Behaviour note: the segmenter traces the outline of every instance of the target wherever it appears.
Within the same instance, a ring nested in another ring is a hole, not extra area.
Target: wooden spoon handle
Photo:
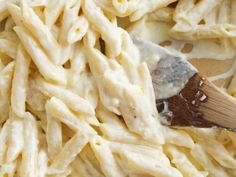
[[[204,79],[197,73],[192,77],[190,78],[188,82],[182,90],[176,95],[167,99],[161,100],[157,100],[157,108],[159,112],[162,116],[166,118],[167,123],[161,123],[173,126],[184,126],[205,127],[203,128],[212,127],[217,127],[226,128],[233,131],[236,131],[236,99],[230,96],[226,93],[222,91],[210,82]],[[168,109],[165,109],[165,103],[168,107]],[[167,112],[164,110],[168,110]]]
[[[199,109],[203,114],[203,118],[207,120],[215,123],[223,127],[234,129],[236,130],[236,99],[235,99],[222,91],[213,84],[210,82],[206,80],[203,85],[202,88],[203,92],[208,96],[208,100],[206,102],[202,103]]]

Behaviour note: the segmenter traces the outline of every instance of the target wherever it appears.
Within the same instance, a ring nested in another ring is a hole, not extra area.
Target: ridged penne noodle
[[[97,176],[101,177],[105,176],[102,171],[101,167],[97,158],[96,158],[94,153],[90,145],[88,144],[84,148],[79,155],[78,161],[79,160],[81,165],[81,163],[85,164],[82,166],[82,171],[81,171],[83,175],[87,174],[93,176]],[[78,166],[77,169],[80,169]]]
[[[224,146],[215,140],[209,140],[207,141],[201,142],[202,147],[206,150],[206,152],[210,154],[216,161],[224,167],[229,168],[234,168],[236,164],[236,159],[232,157]],[[214,148],[211,147],[214,146]]]
[[[13,2],[16,0],[10,0],[8,1],[1,1],[0,4],[0,8],[1,6],[0,11],[0,21],[3,21],[7,16],[8,18],[9,13],[7,9],[7,3]]]
[[[231,19],[230,14],[228,11],[228,9],[230,9],[231,4],[230,0],[225,0],[223,1],[222,2],[219,8],[219,14],[218,18],[217,23],[225,24],[226,23],[230,23],[230,17]]]
[[[96,108],[98,101],[98,95],[95,81],[94,80],[92,73],[88,70],[87,60],[85,54],[84,48],[80,42],[79,44],[75,46],[74,50],[73,55],[70,61],[70,68],[68,74],[68,84],[69,90],[71,90],[82,97],[87,100],[94,109]]]
[[[113,57],[115,57],[120,54],[121,50],[121,35],[122,33],[120,29],[119,28],[115,28],[104,15],[101,11],[92,0],[87,0],[83,2],[83,9],[89,21],[90,22],[94,25],[101,34],[102,37],[107,44],[106,46],[108,49],[108,56]],[[116,34],[117,35],[112,35],[112,34]]]
[[[192,177],[205,177],[209,174],[205,173],[204,173],[196,168],[187,157],[186,155],[175,147],[174,146],[170,146],[169,148],[168,146],[168,153],[169,153],[171,157],[171,161],[183,175],[183,176]]]
[[[12,78],[14,70],[14,67],[15,63],[13,62],[11,62],[0,71],[0,98],[1,96],[0,103],[0,113],[1,111],[0,118],[0,124],[2,124],[7,119],[9,111],[10,103],[10,91]]]
[[[187,31],[178,31],[179,26],[182,26],[177,24],[177,26],[175,26],[169,31],[170,35],[176,38],[177,39],[182,39],[184,38],[190,40],[198,39],[202,39],[211,38],[209,39],[216,38],[227,38],[232,37],[232,38],[236,36],[236,26],[231,24],[224,24],[206,25],[199,25],[195,27],[193,28],[195,29],[187,29]]]
[[[30,58],[23,47],[21,46],[18,47],[18,48],[16,60],[15,64],[15,68],[13,76],[12,86],[11,95],[11,105],[12,109],[16,115],[17,114],[19,117],[23,117],[25,112],[25,108],[26,96],[28,84],[28,78],[30,63],[31,59]]]
[[[195,5],[195,0],[180,0],[177,5],[174,13],[174,17],[173,17],[175,21],[181,23],[185,23],[185,19],[189,18],[188,17],[187,14],[192,12],[190,11],[193,9],[195,9],[195,12],[198,8],[199,10],[199,4],[203,5],[201,4],[203,3],[199,3],[196,8]],[[202,14],[195,14],[198,19],[200,18],[198,17],[204,15]],[[192,23],[195,23],[193,20]],[[190,22],[191,24],[191,21]]]
[[[119,117],[105,109],[103,106],[99,105],[97,109],[97,117],[99,118],[100,122],[102,122],[99,127],[105,138],[111,141],[119,142],[124,143],[136,144],[152,146],[154,147],[159,145],[155,143],[143,140],[141,137],[129,131],[127,127],[123,124],[123,122]]]
[[[6,157],[6,161],[9,162],[13,162],[19,156],[23,149],[24,145],[24,121],[16,115],[15,114],[12,110],[10,113],[10,124],[8,132],[8,148]]]
[[[127,73],[129,79],[132,83],[141,85],[139,77],[142,76],[140,71],[142,68],[143,72],[145,69],[143,68],[145,64],[140,64],[140,59],[139,52],[136,47],[135,47],[131,38],[128,34],[128,33],[124,31],[122,37],[122,49],[121,53],[120,58],[117,59],[118,61],[125,70]],[[151,79],[149,78],[148,79],[148,80],[144,82],[147,82]]]
[[[204,19],[205,23],[210,25],[215,24],[217,23],[218,17],[218,12],[217,14],[218,10],[218,6],[217,6],[209,13],[208,14],[208,15],[204,17]]]
[[[119,158],[121,163],[123,163],[124,170],[127,169],[135,171],[137,173],[142,173],[153,176],[158,177],[182,177],[181,173],[175,168],[171,166],[169,160],[161,150],[156,148],[151,148],[147,146],[133,145],[115,143],[111,143],[111,145],[110,146],[113,152],[119,154]],[[145,160],[145,163],[141,163],[144,162]]]
[[[120,104],[121,113],[122,113],[124,120],[129,129],[133,132],[140,134],[144,139],[151,140],[154,142],[157,142],[161,144],[164,143],[164,140],[162,132],[159,128],[156,127],[160,127],[160,123],[159,123],[157,118],[155,112],[153,114],[153,110],[151,105],[148,105],[148,101],[142,98],[143,96],[138,89],[135,89],[135,87],[131,87],[129,88],[124,89],[124,96]],[[140,107],[138,107],[138,100],[143,100],[143,105]],[[144,116],[144,112],[146,115],[147,111],[150,114]],[[128,100],[128,102],[127,102],[123,100]]]
[[[130,18],[132,20],[130,21],[134,21],[138,20],[146,14],[153,11],[153,10],[161,8],[166,6],[172,3],[173,2],[177,1],[175,0],[152,0],[150,1],[143,1],[139,2],[140,4],[138,5],[138,9],[132,14]]]
[[[46,7],[44,12],[45,16],[45,21],[46,25],[50,27],[54,24],[56,23],[56,21],[59,17],[63,10],[63,9],[65,2],[64,0],[57,0],[53,1],[46,1]]]
[[[38,164],[37,170],[38,174],[37,173],[38,177],[45,177],[46,175],[47,170],[47,166],[48,160],[46,152],[44,150],[40,150],[38,156],[38,162],[37,160]]]
[[[214,161],[201,146],[202,145],[197,144],[196,143],[191,151],[191,154],[197,162],[198,161],[205,170],[209,171],[212,176],[219,177],[226,177],[228,176],[226,172],[225,172],[223,168],[216,163]]]
[[[96,5],[100,7],[101,9],[106,11],[109,12],[109,13],[119,17],[123,17],[128,16],[137,9],[137,6],[134,1],[129,1],[131,2],[127,3],[127,0],[122,1],[122,3],[120,3],[116,0],[111,0],[113,1],[107,0],[95,0]]]
[[[45,105],[48,98],[48,97],[43,94],[38,90],[36,86],[35,79],[36,76],[34,76],[30,75],[30,80],[29,80],[27,93],[26,102],[28,106],[31,109],[35,111],[45,111]]]
[[[194,142],[190,135],[188,135],[185,131],[179,130],[171,129],[167,127],[164,127],[164,133],[165,139],[168,144],[173,144],[179,146],[181,146],[189,148],[193,148],[194,146]]]
[[[1,142],[0,151],[0,163],[1,165],[5,163],[6,159],[5,160],[5,156],[7,152],[7,139],[9,134],[9,130],[11,126],[11,120],[8,119],[1,128],[0,135],[0,144]]]
[[[10,57],[14,59],[16,58],[17,48],[17,44],[15,40],[14,42],[6,39],[0,39],[0,49],[1,49],[0,51],[6,54]]]
[[[149,101],[152,106],[151,106],[152,108],[153,116],[156,117],[158,116],[158,111],[157,113],[156,107],[155,92],[154,92],[152,79],[149,74],[150,73],[148,68],[147,64],[143,62],[143,63],[139,65],[138,69],[139,79],[137,80],[141,80],[138,85],[140,85],[140,92],[147,96],[149,99]]]
[[[12,3],[9,3],[7,6],[9,13],[10,13],[13,20],[15,24],[19,26],[23,25],[22,22],[22,16],[20,7]]]
[[[100,126],[100,128],[102,132],[104,137],[112,141],[120,142],[124,143],[128,143],[137,144],[138,141],[138,144],[149,144],[153,146],[155,146],[155,144],[149,143],[148,142],[143,140],[138,136],[137,135],[130,132],[129,131],[121,122],[121,124],[120,126],[116,125],[117,126],[112,126],[112,124],[106,123],[102,123]]]
[[[188,1],[184,0],[181,0],[177,5],[176,10],[174,16],[176,23],[172,29],[170,31],[170,35],[176,38],[181,39],[186,39],[191,40],[196,39],[222,37],[220,38],[230,37],[234,32],[234,26],[228,23],[225,23],[221,25],[219,23],[217,24],[212,24],[213,21],[210,21],[210,23],[204,24],[199,24],[208,14],[210,12],[215,10],[216,6],[220,4],[222,0],[216,0],[218,1],[210,0],[200,1],[196,3],[192,0]],[[221,19],[223,18],[223,16],[219,15]],[[209,22],[209,20],[207,20],[203,22]]]
[[[88,130],[78,130],[76,134],[67,142],[59,153],[55,157],[52,161],[52,163],[49,168],[48,171],[48,173],[63,173],[66,169],[69,164],[73,161],[76,156],[89,141],[95,134],[87,131]]]
[[[49,58],[53,63],[57,65],[59,63],[58,58],[59,60],[60,49],[58,44],[56,40],[50,31],[50,30],[46,25],[45,26],[41,20],[32,9],[32,8],[29,7],[25,1],[21,1],[23,2],[21,6],[22,16],[22,22],[25,26],[31,33],[35,38],[41,45],[46,53],[49,57]]]
[[[176,6],[173,18],[176,22],[181,20],[182,16],[185,16],[194,6],[194,4],[195,0],[179,0],[178,4]]]
[[[59,40],[61,44],[67,44],[68,41],[67,41],[69,33],[69,31],[72,25],[78,17],[78,12],[79,14],[81,4],[81,0],[70,0],[72,1],[68,1],[65,3],[65,7],[63,16],[62,21],[62,25],[60,29],[60,35]]]
[[[71,65],[69,73],[68,84],[73,87],[74,86],[77,79],[81,74],[82,72],[86,71],[86,67],[87,61],[85,57],[85,53],[83,45],[80,42],[79,45],[78,43],[74,49],[72,57],[70,61],[70,65]]]
[[[51,158],[58,154],[60,151],[62,147],[62,127],[61,122],[52,116],[48,113],[47,114],[47,125],[46,134],[48,150],[48,154],[49,158]],[[46,112],[48,112],[48,104],[46,104]]]
[[[86,101],[86,100],[70,91],[62,87],[58,86],[55,85],[42,80],[43,79],[38,79],[38,85],[37,83],[38,88],[41,92],[47,96],[52,97],[54,96],[60,99],[69,107],[74,111],[88,115],[94,116],[95,114],[94,110],[93,109],[90,105],[90,103]]]
[[[18,35],[26,50],[29,54],[34,62],[38,68],[41,74],[48,80],[52,81],[65,85],[67,82],[67,77],[65,69],[60,66],[57,66],[52,63],[41,48],[40,47],[38,43],[34,40],[32,36],[31,36],[21,27],[14,27],[14,29]]]
[[[108,142],[106,142],[106,140],[99,136],[94,136],[90,141],[91,148],[92,148],[95,155],[99,161],[100,165],[105,176],[110,177],[124,177],[125,175],[119,167],[115,160],[113,154],[112,156],[112,152],[109,147]]]
[[[20,176],[31,177],[35,177],[37,174],[37,170],[38,152],[38,137],[37,126],[35,118],[29,113],[28,112],[25,114],[24,121],[24,146],[22,154],[22,160],[20,170]]]
[[[71,43],[75,43],[77,41],[81,40],[84,35],[85,35],[88,29],[89,24],[87,20],[84,16],[81,16],[77,18],[74,23],[71,27],[68,32],[67,42],[71,44]]]
[[[74,23],[78,17],[78,14],[80,10],[81,2],[80,0],[71,0],[73,1],[68,1],[65,3],[65,7],[64,12],[62,17],[61,26],[59,33],[59,42],[61,50],[60,55],[60,60],[59,64],[63,65],[64,64],[72,57],[72,55],[75,45],[71,45],[68,41],[69,32]]]
[[[220,0],[206,0],[202,1],[202,0],[201,1],[194,5],[194,7],[192,7],[186,15],[187,16],[185,16],[181,18],[186,18],[187,22],[191,24],[192,25],[197,25],[206,14],[210,11],[217,5],[222,1]],[[177,22],[178,24],[178,21]]]
[[[78,117],[70,111],[66,105],[60,100],[54,97],[53,97],[47,102],[46,106],[48,107],[47,111],[48,109],[47,113],[52,115],[59,120],[64,123],[69,127],[76,132],[77,130],[81,130],[84,129],[91,132],[95,132],[94,131],[84,120],[80,120],[80,118]]]
[[[166,22],[173,22],[173,14],[175,9],[168,7],[165,7],[158,9],[150,14],[150,18],[156,20]]]
[[[97,126],[100,124],[95,116],[95,114],[94,110],[92,107],[89,102],[88,102],[84,99],[70,91],[66,89],[47,83],[43,81],[40,82],[42,83],[37,86],[39,86],[38,89],[43,91],[41,92],[50,97],[56,97],[60,99],[72,110],[82,119],[89,123],[89,124]]]
[[[99,177],[106,177],[100,172],[99,172],[97,168],[93,166],[91,161],[88,161],[88,159],[83,160],[79,157],[78,157],[72,162],[71,166],[72,166],[74,170],[72,172],[72,176],[77,177],[79,176],[80,177],[94,176]]]
[[[113,13],[115,11],[116,11],[121,14],[124,15],[122,14],[127,14],[127,12],[131,11],[129,10],[130,8],[130,4],[131,4],[133,3],[126,0],[122,1],[114,0],[112,0],[111,3],[111,5],[109,5],[114,7]],[[109,6],[107,1],[106,7],[109,7]],[[133,9],[133,10],[137,8],[138,7],[134,8]],[[135,6],[134,3],[133,6]],[[99,1],[98,2],[99,4]]]

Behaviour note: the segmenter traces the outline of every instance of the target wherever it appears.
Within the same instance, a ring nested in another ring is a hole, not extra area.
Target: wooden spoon
[[[183,55],[178,54],[174,54],[162,47],[151,42],[133,38],[134,45],[136,45],[140,52],[141,59],[147,63],[152,76],[153,84],[155,92],[157,110],[161,116],[161,123],[167,125],[184,127],[182,126],[207,127],[218,127],[236,131],[236,100],[222,91],[213,84],[204,78],[198,73],[197,69],[190,64]]]

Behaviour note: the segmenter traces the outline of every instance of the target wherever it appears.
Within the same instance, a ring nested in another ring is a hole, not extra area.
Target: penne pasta
[[[155,10],[156,9],[158,9],[166,6],[176,1],[177,0],[160,0],[156,1],[154,0],[149,1],[151,2],[145,1],[141,2],[139,5],[137,10],[132,14],[130,18],[132,22],[133,21],[134,21],[138,20],[146,14]]]
[[[86,160],[82,160],[82,159],[77,157],[72,163],[72,166],[74,170],[72,171],[72,175],[76,177],[77,175],[78,177],[78,175],[82,177],[91,176],[104,177],[104,175],[100,172],[99,172],[97,168],[93,166],[91,161]]]
[[[0,50],[1,48],[0,52],[4,53],[10,57],[14,59],[16,58],[17,49],[17,45],[16,41],[12,41],[5,39],[0,39]]]
[[[9,16],[9,12],[7,10],[7,3],[13,2],[16,0],[10,0],[8,1],[1,1],[0,4],[0,8],[1,6],[0,11],[0,21],[2,21],[7,17]]]
[[[21,46],[18,47],[17,55],[13,77],[11,95],[11,105],[12,109],[16,115],[17,114],[19,117],[23,117],[25,112],[25,108],[26,96],[28,84],[28,78],[30,63],[31,59],[30,58],[23,47]]]
[[[6,160],[5,157],[7,150],[7,139],[9,134],[9,130],[11,125],[11,121],[8,119],[5,123],[1,129],[0,134],[0,144],[1,142],[0,151],[0,163],[1,165],[5,163]]]
[[[52,163],[49,168],[48,171],[48,173],[62,173],[66,170],[67,166],[71,163],[76,156],[88,142],[94,135],[94,134],[85,130],[80,130],[82,131],[79,131],[67,142],[59,153],[55,157],[52,161]]]
[[[24,124],[24,146],[22,154],[22,160],[20,170],[20,176],[31,177],[33,177],[37,175],[37,168],[38,150],[38,137],[37,126],[35,118],[31,114],[27,112],[25,115]]]
[[[62,126],[60,121],[56,119],[48,113],[47,114],[47,125],[46,134],[48,150],[48,154],[49,158],[51,158],[58,154],[60,151],[62,147]],[[48,112],[48,105],[46,105],[46,112]]]
[[[41,45],[51,61],[56,65],[59,63],[58,58],[59,60],[60,49],[56,40],[52,34],[49,28],[45,25],[43,23],[33,10],[26,4],[28,3],[24,3],[25,1],[23,1],[21,10],[22,12],[22,22],[27,29],[32,33],[35,38]]]
[[[98,136],[95,136],[95,137],[91,139],[90,144],[92,148],[95,155],[99,161],[102,168],[102,170],[105,175],[105,176],[112,177],[121,177],[125,176],[125,175],[119,167],[114,158],[107,142],[102,138]]]
[[[164,176],[168,177],[168,176],[172,177],[176,176],[177,177],[182,176],[180,172],[175,168],[171,166],[168,158],[161,151],[156,148],[151,148],[147,146],[133,145],[115,143],[111,143],[110,147],[111,145],[112,152],[119,154],[120,163],[123,163],[122,167],[127,170],[142,173],[149,175],[158,177],[159,176],[164,177]],[[145,163],[141,163],[144,162],[145,160]]]
[[[177,168],[177,169],[181,171],[183,175],[188,176],[204,177],[208,175],[207,173],[204,173],[197,169],[186,156],[186,155],[175,147],[171,146],[169,148],[168,146],[168,151],[170,154],[171,158],[171,162],[174,163]]]
[[[31,57],[32,59],[39,69],[40,73],[47,79],[64,85],[67,83],[67,79],[66,72],[62,67],[54,65],[49,59],[43,51],[39,46],[35,40],[21,27],[14,27],[14,29],[18,35],[22,42],[25,48]]]
[[[174,144],[174,145],[186,147],[192,149],[194,146],[194,140],[184,131],[180,130],[170,129],[167,127],[163,128],[165,129],[164,133],[165,139],[168,144]]]
[[[24,146],[24,123],[22,119],[15,115],[15,112],[14,114],[12,110],[10,113],[10,123],[8,137],[8,148],[6,158],[7,156],[6,161],[10,163],[11,162],[15,161],[22,151]]]
[[[236,34],[236,27],[235,25],[227,24],[220,24],[210,25],[204,26],[206,25],[200,25],[194,28],[194,30],[181,31],[178,31],[179,25],[178,27],[178,24],[172,28],[169,32],[171,36],[175,37],[176,39],[180,39],[184,38],[190,40],[198,39],[202,39],[211,38],[209,39],[216,38],[223,38],[234,37]]]
[[[21,26],[23,25],[22,22],[22,18],[21,11],[20,7],[19,7],[16,5],[12,3],[9,3],[7,6],[8,10],[11,15],[12,18],[14,22],[17,26]]]
[[[0,98],[1,96],[0,105],[0,113],[1,111],[0,118],[0,124],[1,124],[7,120],[9,112],[10,102],[10,92],[12,77],[13,75],[15,62],[11,62],[0,71]]]
[[[81,120],[69,110],[67,106],[60,100],[54,97],[53,97],[47,102],[46,107],[48,107],[48,111],[47,113],[52,115],[59,120],[65,124],[69,127],[76,132],[77,131],[80,129],[84,129],[91,132],[95,132],[94,131],[84,120]]]
[[[45,177],[46,175],[47,169],[47,165],[48,161],[46,152],[44,150],[40,150],[38,156],[38,168],[37,166],[38,177]]]
[[[193,149],[191,151],[192,156],[201,164],[204,169],[210,172],[210,174],[216,177],[224,177],[228,176],[224,169],[212,160],[206,152],[201,146],[200,144],[195,144]]]
[[[232,157],[222,144],[221,144],[215,140],[213,140],[206,142],[207,141],[202,142],[202,145],[203,147],[206,151],[208,153],[219,163],[224,167],[230,168],[234,168],[236,162],[235,158]],[[215,148],[211,148],[212,146],[213,144]],[[211,142],[211,146],[210,144]]]
[[[50,27],[56,23],[56,22],[63,10],[64,4],[65,6],[65,1],[63,0],[56,0],[54,1],[46,1],[46,7],[44,12],[45,16],[45,21],[46,25]]]
[[[170,23],[173,22],[173,14],[175,10],[172,8],[168,7],[164,7],[159,9],[158,9],[150,14],[150,18],[156,20]]]
[[[47,96],[51,97],[54,96],[60,99],[66,103],[73,111],[81,113],[92,116],[96,115],[95,114],[93,109],[87,101],[79,96],[63,88],[46,82],[41,79],[39,79],[37,84],[38,88],[41,92]]]
[[[88,29],[89,25],[89,23],[88,22],[84,16],[81,16],[77,18],[74,23],[71,27],[68,32],[67,42],[70,44],[75,43],[77,41],[81,40],[86,33]]]
[[[92,0],[86,0],[88,1],[84,1],[83,8],[83,9],[85,12],[86,16],[90,22],[92,22],[100,32],[102,37],[107,44],[108,50],[108,54],[111,58],[114,57],[115,57],[120,54],[121,50],[121,31],[119,28],[115,28],[109,21],[102,13],[98,7],[96,6]],[[116,34],[115,36],[111,34]]]
[[[94,153],[90,145],[88,143],[84,148],[79,155],[79,157],[76,161],[76,162],[80,161],[79,164],[84,164],[81,167],[81,168],[78,166],[76,166],[76,169],[82,169],[77,171],[81,171],[81,175],[99,176],[105,176],[102,171],[101,167],[97,158],[96,158]]]

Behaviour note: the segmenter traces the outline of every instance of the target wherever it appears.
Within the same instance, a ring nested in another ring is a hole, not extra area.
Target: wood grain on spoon
[[[204,79],[197,73],[190,78],[188,82],[185,86],[180,93],[167,99],[157,100],[157,108],[160,113],[167,118],[171,126],[185,126],[208,127],[218,127],[229,128],[235,131],[236,123],[236,102],[234,98],[232,98],[223,92],[210,82]],[[165,111],[164,107],[167,102],[168,107],[168,111],[172,112],[172,115]]]
[[[208,97],[208,99],[206,103],[202,103],[199,110],[203,113],[205,119],[209,121],[215,122],[217,124],[236,130],[236,99],[228,95],[227,93],[223,92],[213,84],[209,81],[205,81],[203,85],[202,89],[204,92]]]

